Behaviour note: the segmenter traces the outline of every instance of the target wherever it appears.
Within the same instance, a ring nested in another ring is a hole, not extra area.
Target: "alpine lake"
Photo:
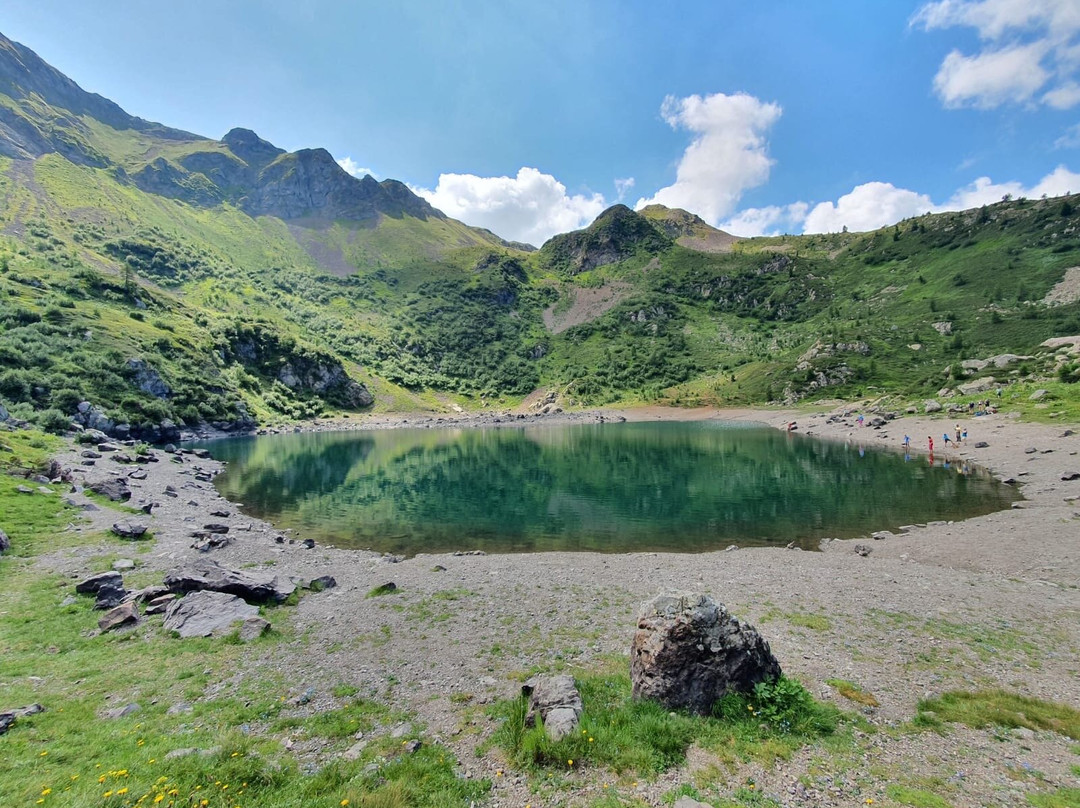
[[[933,520],[958,520],[1007,508],[1020,496],[981,468],[961,462],[835,442],[735,422],[701,421],[507,427],[358,430],[220,439],[200,444],[228,465],[214,482],[221,495],[242,505],[245,513],[324,544],[405,555],[477,550],[493,553],[557,551],[630,552],[702,552],[731,546],[788,545],[816,549],[822,537],[848,538]]]

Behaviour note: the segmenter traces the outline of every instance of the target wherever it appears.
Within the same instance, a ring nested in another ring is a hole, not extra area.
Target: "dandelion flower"
[[[51,793],[52,789],[47,787],[42,790],[41,794],[42,796],[46,796]]]
[[[572,767],[574,763],[573,759],[568,759],[567,764]]]
[[[47,756],[48,754],[48,750],[44,750],[40,752],[39,756],[42,757]]]
[[[588,741],[589,743],[593,743],[594,742],[594,738],[590,737],[589,736]]]
[[[338,804],[341,806],[347,806],[349,805],[349,801],[348,799],[344,799]]]
[[[128,793],[128,787],[119,788],[116,792],[117,795],[122,795]]]
[[[155,797],[153,802],[156,804],[162,802],[166,796],[162,793],[160,793]]]
[[[112,796],[113,792],[112,790],[107,790],[104,794],[103,796],[107,798],[108,797]]]

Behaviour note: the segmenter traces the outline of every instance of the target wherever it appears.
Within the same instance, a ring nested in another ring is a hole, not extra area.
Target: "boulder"
[[[170,593],[159,596],[150,600],[144,613],[150,615],[164,613],[172,602],[176,600],[176,595]]]
[[[253,603],[282,602],[295,592],[295,585],[274,575],[244,572],[223,567],[215,562],[204,558],[197,558],[184,567],[174,570],[166,575],[163,583],[173,592],[179,594],[200,591],[211,591],[231,594]]]
[[[337,585],[336,579],[332,576],[328,575],[323,575],[310,581],[307,588],[312,591],[319,592],[336,587]]]
[[[107,612],[98,622],[101,632],[107,632],[122,627],[136,625],[139,619],[139,610],[134,602],[130,601],[121,604]]]
[[[195,591],[171,603],[165,610],[164,629],[177,632],[182,638],[197,637],[204,637],[227,632],[233,624],[258,617],[258,609],[235,595],[212,591]]]
[[[715,702],[729,692],[750,692],[758,682],[777,680],[782,672],[765,639],[751,626],[730,615],[724,606],[699,593],[682,592],[660,595],[642,605],[638,617],[638,628],[633,638],[630,652],[633,697],[657,699],[669,709],[686,709],[699,714],[708,715]]]
[[[527,681],[522,687],[522,693],[529,698],[529,707],[525,720],[526,726],[535,726],[538,717],[542,722],[546,733],[552,740],[557,741],[573,733],[577,727],[583,710],[583,702],[572,677],[567,674],[545,677],[535,677]]]
[[[938,412],[942,410],[942,405],[938,401],[934,400],[928,400],[924,402],[924,413],[931,413]]]
[[[112,501],[126,501],[130,499],[132,494],[125,479],[110,477],[99,481],[91,483],[86,486],[88,490],[106,497]]]
[[[109,571],[93,575],[76,584],[76,592],[79,594],[97,594],[100,589],[104,586],[118,587],[123,588],[123,577],[119,572],[113,571]]]

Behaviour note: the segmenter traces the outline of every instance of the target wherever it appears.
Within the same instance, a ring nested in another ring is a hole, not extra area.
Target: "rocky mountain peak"
[[[655,254],[671,245],[673,239],[653,225],[649,220],[622,204],[617,204],[604,211],[586,229],[555,236],[543,245],[540,252],[543,259],[549,267],[565,273],[574,274],[627,259],[639,251]]]
[[[286,152],[260,137],[250,129],[236,127],[230,130],[222,139],[231,152],[253,168],[260,169]]]

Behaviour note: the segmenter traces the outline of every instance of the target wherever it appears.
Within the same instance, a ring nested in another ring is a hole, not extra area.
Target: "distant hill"
[[[582,230],[553,237],[537,251],[449,218],[397,181],[351,177],[321,148],[288,153],[241,127],[217,141],[130,116],[112,101],[84,91],[26,48],[0,36],[0,413],[60,430],[73,419],[117,433],[159,438],[179,425],[205,421],[225,427],[362,410],[439,410],[555,400],[564,405],[650,402],[713,405],[888,396],[900,406],[941,395],[961,400],[1005,384],[1022,401],[1036,384],[1048,414],[1079,398],[1080,361],[1064,337],[1080,334],[1080,198],[1008,200],[976,210],[918,217],[871,233],[736,239],[682,210],[613,206]]]

